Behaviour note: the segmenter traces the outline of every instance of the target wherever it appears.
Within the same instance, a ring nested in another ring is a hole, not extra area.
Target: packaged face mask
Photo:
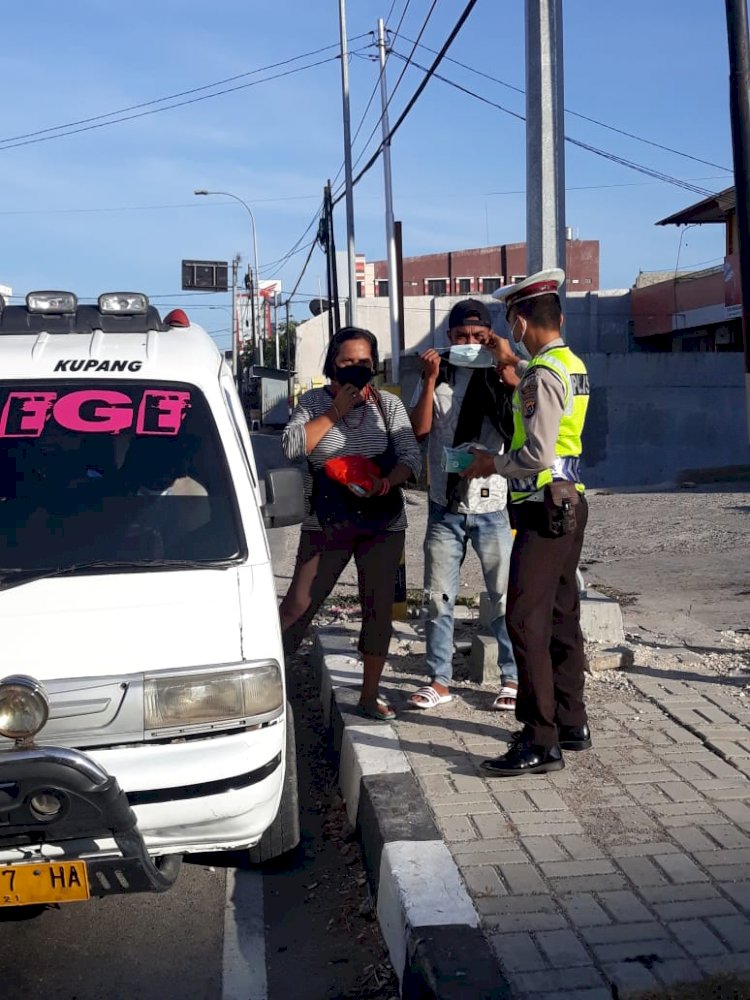
[[[467,344],[463,345],[452,345],[447,354],[448,363],[458,367],[483,368],[495,367],[497,363],[493,354],[480,344]]]
[[[464,445],[457,448],[445,446],[443,447],[441,459],[441,469],[448,473],[458,473],[462,472],[470,466],[474,459],[474,455],[467,449],[476,445]]]

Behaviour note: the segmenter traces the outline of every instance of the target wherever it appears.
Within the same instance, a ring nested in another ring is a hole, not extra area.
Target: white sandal
[[[517,687],[513,688],[503,685],[492,704],[492,709],[498,711],[514,711],[517,697]]]
[[[409,706],[415,708],[423,710],[428,710],[451,701],[453,696],[450,694],[441,695],[433,686],[424,686],[412,694],[408,701]],[[421,699],[423,703],[419,703],[418,699]]]

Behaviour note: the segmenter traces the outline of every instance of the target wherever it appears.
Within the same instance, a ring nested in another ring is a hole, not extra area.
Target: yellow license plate
[[[66,862],[68,861],[17,865],[0,867],[0,907],[69,902],[87,900],[90,896],[86,863],[82,861]]]

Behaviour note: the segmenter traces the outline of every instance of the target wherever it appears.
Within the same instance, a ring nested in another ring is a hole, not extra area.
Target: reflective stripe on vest
[[[556,457],[552,467],[525,479],[509,479],[510,498],[512,503],[519,503],[529,498],[555,479],[564,479],[574,483],[581,493],[585,488],[580,477],[581,436],[587,411],[590,389],[588,376],[584,363],[567,347],[555,347],[533,358],[529,363],[527,371],[535,367],[547,368],[559,377],[564,387],[564,406],[555,447]],[[523,422],[519,389],[517,387],[513,396],[513,409],[514,431],[510,447],[511,453],[518,450],[526,443],[526,434]]]

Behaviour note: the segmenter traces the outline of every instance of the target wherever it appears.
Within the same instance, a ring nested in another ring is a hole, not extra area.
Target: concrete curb
[[[318,631],[311,656],[319,677],[323,713],[333,747],[339,758],[339,782],[349,818],[358,833],[380,927],[401,986],[401,1000],[509,1000],[512,994],[482,930],[478,914],[464,886],[456,864],[442,838],[393,726],[361,718],[356,711],[361,674],[349,630],[332,628]]]

